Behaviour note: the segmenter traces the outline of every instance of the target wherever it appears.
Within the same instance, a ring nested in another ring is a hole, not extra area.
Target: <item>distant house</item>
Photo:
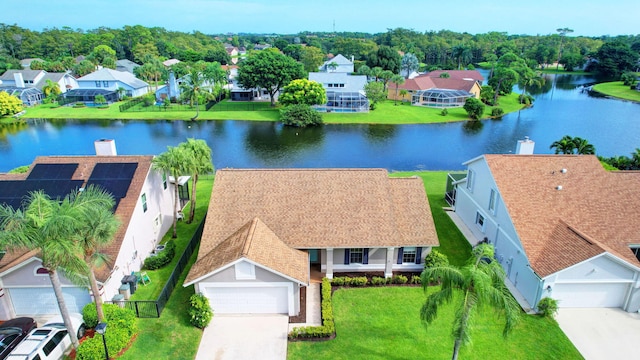
[[[498,155],[486,154],[463,163],[467,168],[466,177],[458,182],[455,192],[455,213],[477,241],[484,239],[495,246],[496,259],[503,267],[516,292],[525,300],[521,303],[524,308],[535,308],[542,297],[556,298],[560,307],[613,307],[636,313],[640,307],[640,227],[635,219],[640,218],[640,172],[626,171],[605,171],[595,155]]]
[[[44,62],[44,60],[40,58],[27,58],[20,60],[20,62],[21,66],[25,69],[29,69],[30,70],[31,63],[35,61],[42,62]]]
[[[271,47],[271,45],[269,44],[254,44],[253,49],[258,51],[266,49]]]
[[[352,73],[354,72],[354,68],[353,57],[352,57],[351,61],[342,55],[339,54],[326,61],[319,67],[319,71],[324,72]]]
[[[5,91],[21,99],[25,105],[30,106],[40,103],[44,97],[42,90],[49,80],[59,85],[61,93],[64,93],[79,86],[75,78],[68,73],[50,73],[43,70],[8,70],[0,76],[0,91]]]
[[[102,249],[108,260],[95,271],[101,294],[91,294],[88,288],[74,284],[60,271],[60,278],[67,307],[71,312],[81,312],[84,305],[92,301],[92,296],[100,296],[105,300],[110,300],[119,293],[123,277],[141,269],[144,259],[150,255],[171,225],[173,210],[173,185],[166,175],[151,168],[152,156],[116,155],[114,140],[100,140],[95,142],[97,156],[49,156],[36,158],[26,174],[0,174],[0,203],[16,208],[20,207],[24,196],[30,191],[42,189],[52,198],[63,197],[90,184],[98,184],[111,193],[116,200],[115,215],[121,221],[121,225],[110,245]],[[5,320],[20,316],[37,316],[58,314],[59,310],[48,274],[42,267],[42,258],[39,251],[16,250],[4,252],[0,260],[0,319]]]
[[[321,83],[326,92],[328,103],[314,107],[319,111],[334,112],[367,112],[369,109],[369,102],[364,92],[364,88],[367,83],[367,77],[364,75],[352,75],[346,72],[311,72],[308,76],[309,80]]]
[[[237,64],[238,60],[239,53],[239,49],[231,44],[225,43],[224,45],[227,53],[231,58],[232,65],[233,64]]]
[[[405,100],[400,94],[400,90],[406,90],[411,101],[412,105],[434,107],[458,107],[463,106],[466,99],[470,97],[480,98],[481,83],[484,79],[480,73],[476,71],[456,71],[453,70],[449,71],[433,71],[429,73],[420,75],[410,79],[406,79],[404,83],[397,86],[398,94],[396,98],[396,87],[395,83],[390,82],[388,86],[388,99]],[[449,73],[449,77],[440,77],[443,72]]]
[[[169,67],[176,64],[180,62],[180,60],[176,59],[169,59],[165,61],[164,60],[163,64],[165,67]]]
[[[185,280],[184,286],[195,285],[195,292],[207,296],[215,313],[280,313],[295,316],[300,312],[300,289],[309,285],[311,269],[322,272],[328,279],[339,273],[350,272],[375,273],[389,278],[396,272],[418,272],[423,269],[424,258],[431,248],[439,244],[423,184],[420,178],[390,178],[385,169],[270,169],[260,170],[226,169],[217,171],[211,200],[197,258]]]
[[[125,71],[133,74],[134,73],[134,69],[140,66],[140,65],[134,62],[127,59],[116,60],[116,70],[119,71]]]
[[[77,79],[80,88],[67,93],[64,97],[78,97],[77,101],[92,102],[97,94],[101,94],[110,102],[118,100],[118,93],[120,88],[124,89],[124,94],[129,97],[135,97],[142,96],[148,93],[150,84],[138,79],[132,73],[105,68],[99,70]]]

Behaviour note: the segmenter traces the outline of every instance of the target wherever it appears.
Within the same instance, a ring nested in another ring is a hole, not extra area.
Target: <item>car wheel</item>
[[[84,324],[82,324],[78,330],[77,336],[78,340],[84,337],[85,333],[86,333],[86,329]]]

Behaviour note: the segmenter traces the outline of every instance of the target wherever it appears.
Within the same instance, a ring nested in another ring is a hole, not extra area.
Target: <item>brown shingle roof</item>
[[[48,156],[48,157],[37,157],[31,166],[30,171],[37,164],[54,164],[79,163],[78,167],[72,177],[72,180],[88,180],[96,163],[137,163],[138,165],[126,195],[119,203],[117,208],[115,214],[121,222],[121,226],[115,235],[113,242],[102,251],[110,259],[107,264],[96,271],[96,276],[99,281],[106,281],[112,271],[114,262],[118,254],[136,204],[146,178],[151,168],[151,161],[154,156]],[[0,273],[15,265],[16,259],[23,259],[27,251],[8,254],[0,260]],[[26,178],[28,174],[21,174]]]
[[[198,261],[211,252],[215,247],[256,216],[262,221],[288,246],[296,249],[399,246],[438,246],[438,241],[422,180],[418,178],[389,178],[387,171],[383,169],[281,169],[243,170],[226,169],[217,171],[213,190],[198,256]]]
[[[634,220],[640,218],[640,172],[609,172],[603,169],[596,156],[585,155],[484,155],[500,193],[533,268],[540,276],[544,277],[606,251],[640,268],[640,263],[630,249],[629,245],[640,245],[640,223]]]
[[[197,261],[193,266],[184,284],[188,284],[216,270],[220,269],[241,258],[245,258],[283,274],[304,284],[308,283],[309,276],[308,257],[307,253],[299,250],[292,249],[283,242],[262,222],[258,218],[254,218]]]

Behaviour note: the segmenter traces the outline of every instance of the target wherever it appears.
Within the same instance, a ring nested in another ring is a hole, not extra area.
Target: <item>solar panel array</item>
[[[87,185],[97,185],[101,187],[112,194],[116,201],[115,209],[122,198],[126,197],[126,195],[138,165],[137,163],[98,163],[95,166],[87,183]]]
[[[0,181],[0,204],[4,203],[17,210],[30,193],[36,191],[41,190],[52,198],[56,198],[61,199],[82,186],[84,180],[70,180],[78,166],[77,162],[68,164],[36,164],[29,175],[26,180]]]

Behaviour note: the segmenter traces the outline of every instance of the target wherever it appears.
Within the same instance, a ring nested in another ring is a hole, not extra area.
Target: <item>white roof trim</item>
[[[636,272],[640,272],[640,267],[634,265],[625,260],[618,257],[609,252],[605,251],[605,252],[599,254],[570,266],[549,275],[541,279],[547,279],[560,273],[573,268],[600,257],[604,257],[605,256],[609,258],[620,265]]]
[[[178,179],[178,184],[179,186],[183,186],[191,177],[192,176],[179,176]],[[176,184],[175,179],[173,176],[169,176],[169,182],[173,184]]]
[[[248,262],[253,265],[273,273],[286,279],[299,284],[306,286],[308,286],[308,284],[300,281],[289,276],[281,273],[280,272],[258,263],[247,258],[243,256],[236,260],[222,266],[217,269],[197,278],[190,282],[182,284],[185,287],[192,285],[218,273],[233,266],[238,263],[244,261]]]
[[[21,268],[34,261],[38,261],[43,262],[41,261],[43,260],[36,256],[33,256],[16,265],[8,269],[1,273],[0,272],[0,277],[2,277]]]
[[[484,157],[484,155],[481,155],[466,161],[462,163],[462,165],[466,165],[465,166],[471,163],[480,160],[478,159],[483,159]]]

